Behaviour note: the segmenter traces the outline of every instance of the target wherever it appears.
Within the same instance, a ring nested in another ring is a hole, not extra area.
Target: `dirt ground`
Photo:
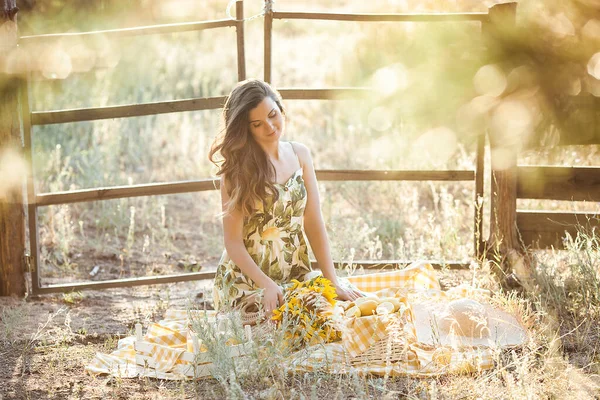
[[[0,399],[102,399],[221,398],[225,396],[215,379],[204,379],[198,382],[184,381],[177,382],[148,379],[118,379],[107,376],[93,376],[85,372],[84,368],[93,358],[96,352],[110,353],[116,348],[118,339],[132,334],[134,325],[139,321],[145,326],[162,318],[164,311],[169,308],[183,308],[204,303],[203,292],[211,290],[212,281],[200,281],[99,291],[86,291],[79,294],[58,294],[33,297],[23,299],[0,297]],[[440,274],[441,283],[448,288],[468,279],[468,271],[447,271]],[[409,383],[401,378],[397,383],[401,387]],[[323,394],[327,395],[327,384],[323,383]],[[349,389],[346,398],[352,398],[352,388]]]

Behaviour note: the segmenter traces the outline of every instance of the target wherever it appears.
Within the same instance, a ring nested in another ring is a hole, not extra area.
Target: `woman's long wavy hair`
[[[224,210],[225,215],[237,209],[245,215],[251,214],[257,201],[263,201],[268,195],[277,198],[278,192],[274,184],[275,176],[275,169],[265,153],[252,136],[249,123],[249,112],[260,104],[266,97],[270,97],[278,106],[283,115],[285,115],[280,94],[266,83],[255,79],[250,79],[239,83],[232,91],[225,104],[223,111],[225,127],[213,143],[209,155],[209,160],[219,167],[217,175],[224,177],[227,184],[226,189],[230,199]],[[220,153],[220,159],[216,159],[216,153]]]

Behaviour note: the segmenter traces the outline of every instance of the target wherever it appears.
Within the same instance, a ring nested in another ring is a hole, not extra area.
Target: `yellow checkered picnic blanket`
[[[381,297],[393,296],[401,298],[408,307],[396,316],[376,316],[347,319],[342,330],[342,341],[314,346],[300,351],[289,360],[289,367],[301,371],[312,371],[319,370],[331,373],[346,373],[351,371],[383,375],[433,376],[442,374],[468,372],[493,368],[493,350],[483,347],[468,349],[435,348],[421,345],[417,340],[410,307],[410,303],[433,299],[449,300],[464,297],[479,297],[488,295],[483,291],[466,286],[461,286],[445,291],[441,290],[434,268],[428,263],[415,263],[402,270],[349,277],[347,281],[362,291],[374,293]],[[135,363],[134,336],[120,340],[117,349],[110,355],[98,353],[86,370],[93,374],[105,373],[124,377],[147,376],[163,379],[183,379],[181,369],[185,363],[180,358],[184,351],[192,351],[189,323],[189,310],[168,310],[163,321],[150,325],[143,340],[154,345],[148,356],[155,362],[155,368],[149,369]],[[393,363],[382,361],[358,365],[352,364],[352,358],[369,351],[377,342],[397,339],[404,341],[406,352],[406,361]],[[401,326],[401,332],[390,333],[390,328]],[[216,312],[208,311],[208,318],[216,318]]]

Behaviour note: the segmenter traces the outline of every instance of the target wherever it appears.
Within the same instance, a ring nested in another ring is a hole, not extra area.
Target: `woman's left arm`
[[[320,199],[315,171],[310,151],[307,147],[299,143],[295,142],[294,147],[302,164],[304,180],[307,193],[307,202],[304,215],[304,226],[305,232],[314,254],[324,277],[331,281],[335,287],[337,295],[340,300],[353,300],[363,295],[358,292],[341,286],[336,275],[331,255],[328,237],[322,215],[320,203]]]

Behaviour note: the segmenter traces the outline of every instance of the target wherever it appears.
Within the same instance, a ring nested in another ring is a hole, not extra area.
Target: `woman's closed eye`
[[[270,113],[267,115],[267,119],[273,119],[277,117],[277,111],[276,109],[272,109]],[[263,121],[259,120],[258,120],[251,122],[251,126],[254,128],[259,128],[262,124]]]

